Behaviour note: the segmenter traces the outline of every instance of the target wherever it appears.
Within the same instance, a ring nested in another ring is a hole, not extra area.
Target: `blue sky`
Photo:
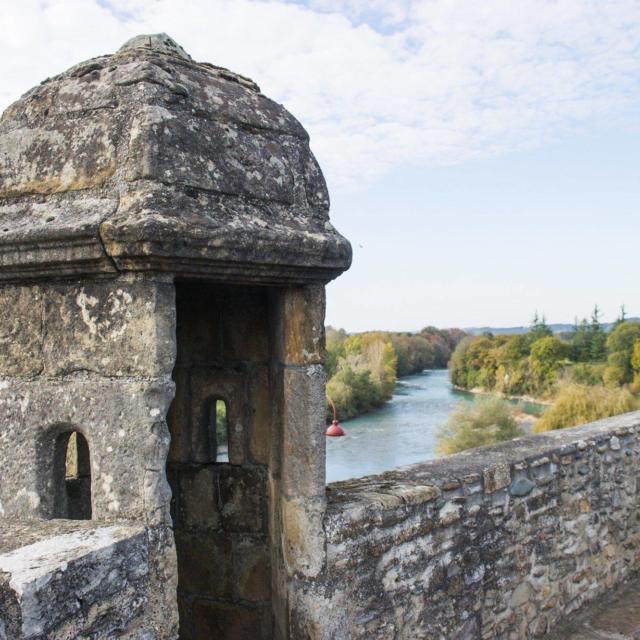
[[[640,178],[640,133],[627,130],[603,129],[533,150],[507,153],[499,157],[432,169],[402,166],[360,191],[337,190],[333,196],[332,213],[335,224],[351,239],[354,247],[353,269],[328,287],[328,320],[351,318],[354,331],[368,327],[413,330],[426,324],[442,326],[507,326],[527,324],[536,310],[557,322],[572,322],[575,315],[588,316],[597,302],[608,319],[613,319],[624,302],[629,313],[640,313],[638,271],[634,263],[640,236]]]
[[[333,223],[354,243],[353,269],[328,287],[327,321],[352,331],[374,328],[414,330],[428,324],[451,326],[526,324],[536,309],[553,321],[572,321],[575,314],[587,316],[596,301],[611,320],[623,302],[631,314],[640,314],[634,259],[640,228],[637,212],[640,192],[640,1],[631,0],[309,0],[6,0],[0,4],[0,109],[46,77],[89,57],[113,51],[134,34],[167,31],[197,59],[225,66],[255,79],[266,94],[285,104],[307,128],[331,189]]]

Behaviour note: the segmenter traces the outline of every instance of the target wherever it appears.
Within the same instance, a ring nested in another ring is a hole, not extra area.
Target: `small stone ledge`
[[[134,637],[128,635],[131,631],[152,633],[157,626],[149,614],[150,592],[154,563],[153,537],[145,525],[128,522],[114,523],[55,520],[44,521],[28,520],[5,520],[0,523],[0,640],[53,640],[95,634],[99,637]]]

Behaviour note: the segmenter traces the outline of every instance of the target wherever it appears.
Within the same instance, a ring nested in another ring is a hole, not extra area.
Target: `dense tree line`
[[[512,395],[529,395],[542,398],[554,396],[560,382],[565,381],[589,385],[603,384],[612,387],[628,384],[635,388],[640,381],[640,323],[620,319],[608,336],[601,325],[597,306],[590,320],[577,323],[573,331],[561,336],[553,335],[544,320],[536,317],[528,333],[516,335],[486,335],[464,338],[453,353],[450,364],[450,374],[453,384],[464,389],[478,389]]]
[[[575,323],[573,331],[554,336],[543,318],[535,317],[528,334],[466,337],[458,345],[452,356],[449,367],[452,384],[464,389],[498,393],[513,396],[532,396],[553,401],[533,429],[539,432],[572,426],[634,410],[639,407],[638,394],[640,387],[640,322],[626,320],[623,313],[608,335],[601,325],[599,308],[595,307],[590,319]],[[441,432],[440,450],[452,451],[461,450],[482,431],[483,442],[504,440],[509,428],[498,429],[493,416],[498,410],[497,405],[490,410],[478,411],[473,421],[453,415],[446,429]]]
[[[328,327],[326,331],[326,348],[327,392],[337,407],[340,418],[345,419],[360,415],[380,406],[391,398],[398,377],[408,375],[432,368],[445,368],[455,347],[465,334],[459,330],[444,330],[428,327],[416,334],[408,333],[372,332],[349,335],[344,330]]]
[[[388,333],[397,356],[397,373],[399,377],[418,373],[426,369],[446,368],[453,352],[459,342],[466,334],[458,329],[440,329],[430,326],[417,333]]]

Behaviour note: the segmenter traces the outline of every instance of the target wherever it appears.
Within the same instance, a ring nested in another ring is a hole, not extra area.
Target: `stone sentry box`
[[[168,638],[180,638],[294,638],[300,588],[323,569],[325,493],[323,428],[325,412],[323,357],[324,285],[350,266],[351,246],[330,226],[327,188],[302,127],[287,111],[261,94],[254,82],[219,67],[195,61],[164,34],[134,37],[115,54],[84,62],[34,88],[4,112],[0,126],[0,639],[83,637]],[[215,404],[226,404],[229,458],[222,462],[216,437]]]

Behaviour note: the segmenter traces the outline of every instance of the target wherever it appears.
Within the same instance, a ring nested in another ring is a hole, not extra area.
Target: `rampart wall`
[[[542,435],[535,435],[429,462],[403,467],[381,475],[329,484],[326,518],[326,565],[321,578],[310,585],[297,607],[299,637],[342,639],[519,639],[540,637],[581,606],[627,578],[639,566],[640,512],[638,501],[638,476],[640,469],[640,411],[582,426]]]

